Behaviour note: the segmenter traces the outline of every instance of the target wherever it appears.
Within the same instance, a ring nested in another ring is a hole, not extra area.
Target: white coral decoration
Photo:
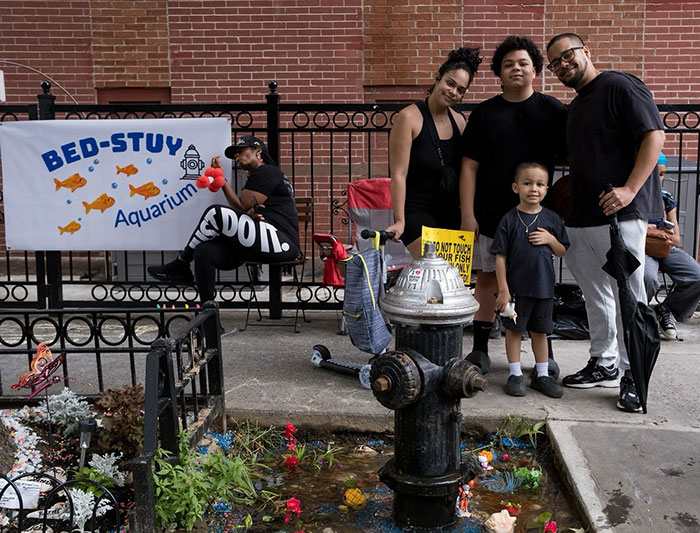
[[[484,524],[488,532],[493,533],[513,533],[516,521],[516,517],[511,516],[505,509],[497,513],[491,514]]]
[[[84,533],[85,524],[92,518],[92,514],[95,506],[95,495],[77,488],[69,488],[68,491],[71,496],[74,508],[73,531],[77,530],[81,533]],[[95,515],[97,518],[103,515],[112,508],[111,504],[104,498],[99,501]],[[57,518],[63,520],[68,520],[70,517],[70,503],[67,501]]]
[[[113,480],[116,486],[123,487],[125,482],[126,474],[120,471],[116,465],[116,463],[122,456],[121,452],[117,454],[112,453],[103,455],[94,454],[88,464],[96,471],[109,477]]]

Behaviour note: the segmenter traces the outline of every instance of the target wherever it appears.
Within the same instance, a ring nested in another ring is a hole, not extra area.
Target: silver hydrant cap
[[[469,289],[465,286],[458,269],[436,254],[435,242],[426,242],[423,257],[415,260],[403,269],[395,285],[385,294],[380,303],[382,309],[391,322],[412,325],[456,325],[469,323],[480,306]]]

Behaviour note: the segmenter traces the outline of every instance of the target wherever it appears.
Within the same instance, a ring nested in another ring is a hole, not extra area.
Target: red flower
[[[284,521],[282,521],[286,524],[290,519],[290,514],[286,514],[284,518]]]
[[[301,513],[300,502],[299,500],[293,497],[292,497],[286,501],[286,509],[298,515]]]
[[[292,440],[287,446],[288,450],[296,450],[296,445],[294,441]]]
[[[545,524],[544,529],[544,533],[550,532],[553,533],[557,533],[557,526],[555,521],[549,521]]]
[[[509,454],[503,454],[503,460],[506,461],[510,459],[511,458]]]
[[[292,424],[291,423],[287,423],[285,427],[284,437],[288,439],[293,439],[293,435],[296,431],[296,427]]]
[[[286,459],[286,467],[291,469],[298,465],[299,463],[298,459],[294,456],[287,456]]]

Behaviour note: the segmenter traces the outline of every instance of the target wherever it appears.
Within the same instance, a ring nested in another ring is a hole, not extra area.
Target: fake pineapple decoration
[[[367,503],[366,497],[358,486],[356,478],[354,475],[349,475],[345,481],[344,503],[356,511],[365,507]]]

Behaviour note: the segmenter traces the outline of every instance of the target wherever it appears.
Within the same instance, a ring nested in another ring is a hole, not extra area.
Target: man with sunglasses
[[[566,256],[566,263],[582,290],[585,299],[591,337],[590,358],[585,368],[563,379],[563,385],[576,388],[617,387],[619,374],[623,371],[617,408],[630,412],[640,412],[641,408],[629,368],[629,360],[624,346],[619,308],[615,295],[617,288],[616,281],[601,270],[610,247],[609,216],[617,214],[622,235],[626,244],[643,265],[647,219],[663,217],[656,163],[664,141],[663,127],[650,92],[641,80],[632,75],[618,71],[598,71],[591,60],[591,53],[580,37],[572,32],[554,36],[547,45],[548,67],[564,85],[575,90],[577,95],[569,106],[566,134],[571,176],[572,204],[565,222],[571,245]],[[643,280],[643,268],[639,268],[630,276],[630,286],[637,299],[646,303],[646,296]],[[609,182],[613,187],[612,192],[603,192]],[[619,354],[619,371],[616,365]]]

